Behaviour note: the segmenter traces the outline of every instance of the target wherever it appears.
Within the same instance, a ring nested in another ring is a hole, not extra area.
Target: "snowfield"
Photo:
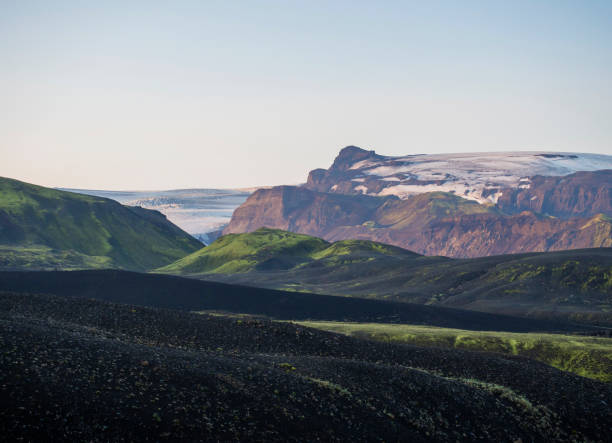
[[[528,177],[539,175],[548,176],[563,176],[579,171],[590,171],[606,169],[612,169],[612,156],[600,154],[570,153],[536,151],[531,152],[462,153],[458,154],[411,155],[399,157],[386,156],[381,160],[361,160],[350,166],[349,170],[353,175],[365,176],[392,184],[377,192],[370,192],[366,184],[361,180],[355,190],[370,195],[395,195],[402,199],[415,194],[435,191],[452,192],[462,197],[484,203],[496,203],[503,187],[516,187],[527,188],[531,185]]]

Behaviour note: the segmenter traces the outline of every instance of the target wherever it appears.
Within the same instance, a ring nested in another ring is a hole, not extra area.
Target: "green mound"
[[[327,248],[329,243],[321,239],[274,229],[261,228],[252,233],[238,234],[230,234],[222,237],[209,245],[157,271],[178,274],[223,273],[230,274],[248,272],[257,269],[287,269],[309,260],[314,254]]]
[[[365,240],[346,240],[331,244],[319,238],[275,229],[261,228],[251,233],[230,234],[220,238],[210,245],[171,264],[156,270],[157,272],[181,275],[214,274],[235,274],[255,272],[284,271],[306,267],[333,266],[358,262],[365,262],[384,257],[415,257],[419,255],[397,247]]]
[[[186,255],[201,247],[201,243],[167,220],[161,213],[137,207],[124,206],[112,200],[46,188],[6,178],[0,178],[0,269],[51,269],[120,268],[135,270],[146,270],[165,265]]]

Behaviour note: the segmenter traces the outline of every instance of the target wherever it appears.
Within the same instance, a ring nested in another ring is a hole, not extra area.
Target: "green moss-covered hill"
[[[524,316],[555,318],[612,326],[612,248],[600,248],[541,253],[515,254],[471,259],[451,259],[443,257],[425,257],[399,248],[364,240],[329,243],[317,238],[270,229],[261,229],[253,233],[227,235],[211,245],[157,271],[263,287],[347,296],[378,298]]]
[[[11,179],[0,177],[0,269],[48,269],[121,268],[133,270],[147,270],[168,264],[200,248],[202,244],[166,219],[161,213],[137,207],[124,206],[112,200],[46,188]]]
[[[183,275],[196,274],[209,274],[213,273],[228,274],[264,271],[299,269],[305,266],[314,264],[331,267],[358,262],[366,262],[383,257],[400,257],[407,258],[418,257],[418,255],[403,249],[375,242],[359,240],[348,240],[331,243],[315,237],[275,229],[261,228],[251,233],[231,234],[222,237],[211,244],[169,265],[157,270],[159,272]]]

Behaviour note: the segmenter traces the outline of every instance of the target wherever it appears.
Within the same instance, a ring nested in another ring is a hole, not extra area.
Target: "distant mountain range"
[[[311,171],[304,186],[282,186],[256,191],[234,213],[224,234],[250,232],[262,227],[277,228],[316,236],[332,241],[347,239],[368,239],[398,246],[423,254],[456,257],[475,257],[509,253],[534,252],[612,246],[612,155],[523,152],[387,157],[352,146],[343,149],[330,168]]]
[[[541,318],[554,318],[612,326],[612,248],[602,248],[541,253],[517,254],[471,259],[454,259],[424,256],[396,247],[364,240],[345,240],[332,243],[310,236],[265,228],[261,228],[252,233],[226,235],[208,246],[156,271],[166,273],[268,288],[398,301]]]
[[[6,178],[0,178],[0,269],[57,269],[118,268],[143,271],[165,265],[199,249],[203,244],[170,222],[159,212],[137,207],[124,206],[110,199],[50,189]]]

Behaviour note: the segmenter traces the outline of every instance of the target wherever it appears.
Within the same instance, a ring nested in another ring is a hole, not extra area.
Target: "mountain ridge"
[[[463,258],[525,252],[536,252],[612,246],[612,156],[573,153],[525,152],[412,155],[397,157],[385,156],[353,146],[342,149],[330,167],[311,171],[306,184],[298,187],[283,186],[257,191],[235,210],[223,234],[249,232],[263,226],[312,235],[331,241],[346,239],[366,239],[390,244],[424,254]]]

